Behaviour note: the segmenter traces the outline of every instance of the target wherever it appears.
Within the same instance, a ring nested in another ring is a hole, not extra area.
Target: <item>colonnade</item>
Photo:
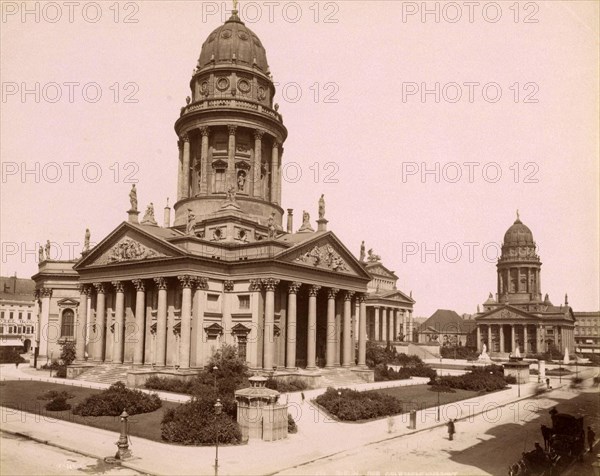
[[[484,343],[486,344],[488,351],[497,352],[515,352],[518,344],[520,351],[524,353],[530,352],[537,353],[540,347],[539,342],[543,331],[541,325],[537,324],[519,324],[511,323],[509,324],[486,324],[477,326],[477,342],[478,350],[481,351]],[[505,330],[510,326],[510,334],[507,338]]]
[[[367,307],[372,315],[373,325],[370,335],[370,339],[376,341],[394,342],[402,340],[406,342],[412,342],[413,338],[414,322],[411,309],[399,308],[388,306],[382,306],[369,304]]]

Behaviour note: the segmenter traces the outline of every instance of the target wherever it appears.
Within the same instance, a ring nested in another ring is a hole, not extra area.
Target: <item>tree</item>
[[[63,365],[71,365],[76,358],[76,345],[74,341],[67,340],[61,343],[61,351],[60,358],[62,361]]]

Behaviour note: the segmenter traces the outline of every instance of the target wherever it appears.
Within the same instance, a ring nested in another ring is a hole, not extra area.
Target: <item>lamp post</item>
[[[215,365],[212,369],[213,370],[214,384],[214,388],[216,394],[217,392],[217,385],[216,372],[218,371],[218,367],[216,366]]]
[[[338,417],[339,419],[339,415],[341,406],[341,391],[336,392],[338,393]]]
[[[440,420],[440,387],[441,383],[439,377],[436,377],[435,382],[436,382],[437,398],[437,414],[436,421],[439,422]]]
[[[50,377],[52,377],[52,367],[53,363],[52,359],[53,355],[53,352],[51,352],[50,355],[50,361],[48,365],[49,365],[50,373]]]
[[[215,448],[216,448],[215,459],[215,476],[218,476],[218,455],[219,439],[219,435],[218,418],[221,413],[222,409],[222,405],[220,399],[217,399],[216,403],[214,404],[215,416],[216,443]]]

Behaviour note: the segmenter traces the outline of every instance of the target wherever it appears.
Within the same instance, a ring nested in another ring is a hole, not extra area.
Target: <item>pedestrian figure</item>
[[[550,389],[550,379],[548,378],[546,378],[546,381],[547,389]]]
[[[301,396],[302,404],[304,404],[305,396],[303,392],[301,392]]]
[[[546,425],[541,425],[541,431],[544,441],[544,449],[547,450],[549,449],[550,441],[552,433],[552,429],[547,427]]]
[[[17,370],[20,362],[17,360],[15,363]]]
[[[447,423],[449,439],[451,441],[453,440],[453,436],[455,433],[455,420],[449,419],[451,420]]]
[[[587,428],[587,436],[590,454],[592,452],[595,439],[595,434],[591,427],[589,425]]]

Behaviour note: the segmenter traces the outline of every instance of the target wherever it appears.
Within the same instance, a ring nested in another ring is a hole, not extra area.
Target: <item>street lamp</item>
[[[216,372],[218,371],[218,367],[216,366],[215,366],[211,369],[213,370],[214,383],[214,387],[216,394],[217,392],[217,383]]]
[[[437,414],[436,421],[439,422],[440,420],[440,387],[441,383],[439,377],[436,377],[435,380],[436,384],[437,396]]]
[[[221,413],[223,404],[222,406],[220,399],[217,399],[216,403],[214,404],[215,416],[216,443],[215,448],[216,446],[215,467],[215,476],[218,476],[218,455],[219,439],[219,435],[218,418]]]
[[[341,391],[336,392],[338,393],[338,417],[339,419],[339,415],[341,406]]]

